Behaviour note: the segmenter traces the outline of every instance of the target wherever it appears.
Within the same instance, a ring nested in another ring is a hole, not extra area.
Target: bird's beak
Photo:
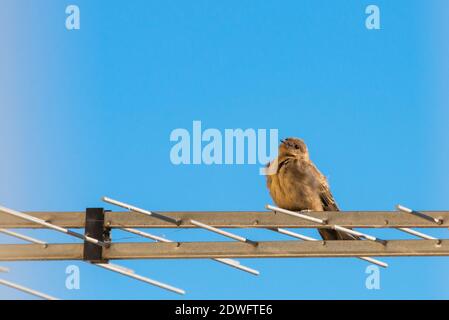
[[[284,144],[285,140],[286,139],[281,139],[280,142],[282,144]]]

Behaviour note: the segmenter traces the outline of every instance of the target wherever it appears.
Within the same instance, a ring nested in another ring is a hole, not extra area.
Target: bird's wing
[[[270,174],[266,174],[266,183],[269,190],[271,189],[272,179],[271,175]],[[267,172],[271,164],[271,162],[268,162],[266,166],[266,167]]]
[[[314,172],[319,179],[319,186],[320,198],[322,202],[324,212],[325,211],[339,211],[339,208],[330,190],[326,177],[311,163],[311,167]],[[325,229],[319,229],[319,232],[323,239],[328,240],[359,240],[359,238],[351,234],[345,232],[333,230]]]
[[[320,198],[322,202],[324,212],[325,211],[339,211],[339,208],[330,190],[326,177],[318,170],[314,164],[310,163],[315,176],[318,177]]]
[[[323,207],[324,211],[339,211],[339,208],[331,192],[327,183],[321,185],[321,190],[320,197],[323,204]]]

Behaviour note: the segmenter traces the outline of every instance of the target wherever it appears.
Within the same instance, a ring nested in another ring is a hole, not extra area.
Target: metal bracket
[[[85,236],[91,237],[100,241],[106,243],[110,242],[110,228],[106,227],[104,223],[105,219],[105,210],[102,208],[86,208],[85,229]],[[85,241],[84,244],[83,260],[95,263],[106,263],[109,261],[103,258],[103,247]]]

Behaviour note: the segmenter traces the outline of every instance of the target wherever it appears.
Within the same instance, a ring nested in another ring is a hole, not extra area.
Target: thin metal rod
[[[409,228],[399,228],[397,229],[407,233],[424,239],[429,240],[438,240],[438,239],[434,237],[420,232]]]
[[[0,285],[3,285],[32,295],[48,300],[59,300],[59,299],[43,293],[37,291],[11,282],[7,281],[3,279],[0,279]]]
[[[0,207],[0,211],[22,219],[30,221],[41,225],[59,232],[64,233],[69,235],[100,246],[104,247],[108,247],[110,245],[101,241],[72,231],[52,224],[45,221],[29,215],[1,206]]]
[[[119,265],[114,264],[109,262],[108,265],[117,269],[120,269],[124,271],[125,272],[134,274],[135,272],[134,270],[127,267],[126,267]]]
[[[303,219],[315,222],[321,224],[327,224],[326,220],[316,218],[303,214],[292,211],[277,207],[269,205],[267,205],[266,208],[273,211],[278,212],[279,212],[293,216]],[[347,233],[373,241],[381,243],[385,245],[386,241],[375,237],[370,235],[365,234],[357,231],[336,225],[329,225],[330,228]]]
[[[429,221],[432,221],[440,225],[443,221],[440,219],[431,217],[427,215],[417,211],[411,209],[403,206],[401,205],[397,205],[397,209],[400,211],[412,214],[413,215],[420,217]]]
[[[212,258],[212,260],[219,262],[226,265],[237,269],[257,276],[261,274],[260,273],[259,271],[243,265],[237,260],[232,259],[228,258]]]
[[[148,233],[136,229],[130,228],[120,228],[123,230],[143,237],[146,238],[157,241],[169,243],[170,242],[175,242],[168,239],[158,236]]]
[[[332,227],[333,229],[351,234],[355,236],[361,237],[371,241],[378,242],[384,245],[388,242],[386,241],[373,236],[350,229],[336,225],[333,225]]]
[[[283,234],[296,238],[301,240],[308,241],[319,241],[319,240],[312,237],[306,236],[286,229],[280,228],[271,228],[270,230]]]
[[[185,291],[181,289],[160,282],[146,277],[141,276],[132,272],[127,271],[126,268],[116,266],[116,265],[105,264],[103,263],[99,263],[97,264],[93,264],[95,265],[108,270],[124,275],[143,282],[174,292],[180,294],[185,294]]]
[[[315,222],[321,224],[326,224],[326,222],[325,220],[309,216],[309,215],[304,214],[288,210],[282,208],[276,207],[269,205],[267,205],[266,208],[273,211],[278,212],[279,212],[292,216],[304,219],[310,221]]]
[[[212,258],[212,260],[219,262],[232,267],[249,273],[254,275],[258,275],[261,273],[260,272],[254,269],[241,265],[239,261],[227,258]],[[131,228],[122,228],[122,230],[141,236],[145,238],[151,239],[159,242],[163,242],[167,243],[174,242],[174,241],[145,232],[143,232],[139,230]]]
[[[389,266],[388,264],[379,260],[369,257],[358,257],[359,259],[364,260],[373,264],[386,268]]]
[[[4,272],[5,273],[9,272],[9,269],[5,267],[1,267],[0,265],[0,272]]]
[[[294,232],[291,231],[286,229],[280,228],[272,228],[270,230],[296,238],[306,241],[320,241],[320,240]],[[380,266],[386,268],[388,267],[388,264],[379,260],[369,257],[358,257],[358,258]]]
[[[40,244],[46,246],[47,244],[46,242],[30,237],[22,234],[5,229],[1,229],[0,227],[0,233],[2,233],[19,239],[33,243]]]
[[[118,201],[107,197],[103,197],[102,200],[103,201],[107,203],[115,205],[129,210],[135,212],[143,214],[149,216],[178,225],[180,224],[181,220],[174,219],[170,217],[167,217],[163,215],[146,210],[133,206],[129,204]]]
[[[190,220],[191,223],[201,228],[203,228],[216,233],[230,238],[238,241],[248,243],[253,245],[257,245],[257,242],[248,239],[238,235],[219,229],[200,222],[195,220]]]

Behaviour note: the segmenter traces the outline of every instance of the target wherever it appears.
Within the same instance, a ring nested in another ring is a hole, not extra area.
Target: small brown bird
[[[278,157],[268,165],[267,185],[271,196],[276,205],[287,210],[298,211],[340,211],[330,191],[329,186],[325,177],[316,167],[310,159],[306,144],[300,138],[288,138],[281,141],[279,148]],[[320,228],[319,232],[324,240],[356,240],[357,238],[347,233],[330,229]]]

